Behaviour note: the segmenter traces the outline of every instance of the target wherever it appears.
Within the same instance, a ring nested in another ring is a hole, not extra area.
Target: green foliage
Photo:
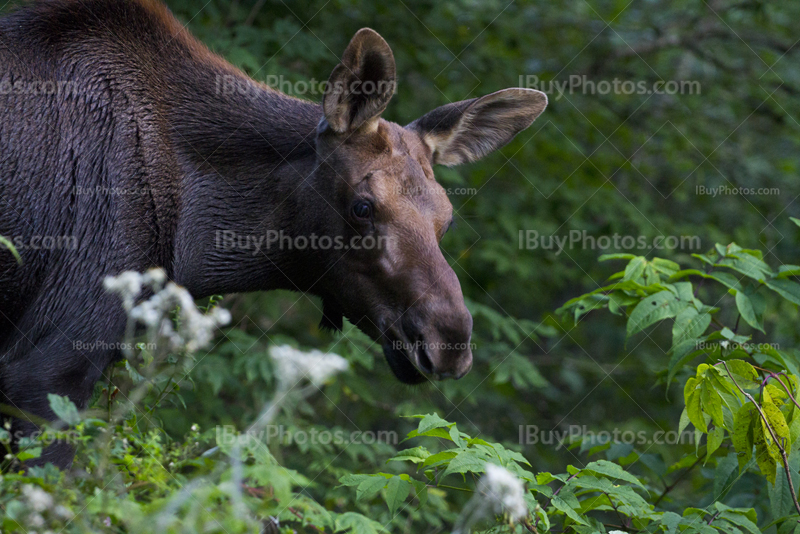
[[[698,434],[707,436],[702,450],[698,439],[695,455],[721,470],[719,479],[725,482],[732,472],[729,458],[736,457],[740,472],[756,469],[771,485],[769,493],[774,522],[792,524],[787,517],[800,514],[793,478],[797,472],[796,464],[800,449],[800,405],[797,401],[799,351],[785,351],[767,343],[752,343],[752,335],[737,334],[741,319],[754,330],[764,333],[763,316],[766,310],[764,292],[773,291],[793,304],[799,304],[794,295],[800,294],[800,284],[790,278],[797,272],[793,266],[782,266],[776,271],[763,261],[763,253],[731,244],[727,246],[717,245],[710,253],[693,255],[704,265],[704,269],[681,269],[679,265],[660,259],[614,255],[600,259],[627,259],[626,269],[612,276],[617,282],[571,300],[559,310],[571,314],[577,319],[588,310],[607,307],[610,311],[627,316],[628,336],[632,336],[666,319],[673,318],[672,337],[666,381],[668,387],[676,374],[695,360],[704,360],[686,381],[683,387],[685,408],[681,417],[679,433],[690,423]],[[691,280],[716,282],[723,292],[734,296],[736,323],[729,327],[717,318],[725,310],[705,304],[696,297],[697,289]],[[721,507],[717,517],[726,518]]]
[[[538,122],[498,154],[460,169],[436,169],[437,179],[449,189],[458,226],[442,240],[443,253],[458,274],[474,319],[474,369],[465,379],[410,389],[396,384],[377,346],[348,324],[340,337],[316,330],[322,306],[312,298],[284,293],[227,297],[234,319],[207,350],[172,362],[135,360],[109,371],[111,385],[99,384],[92,407],[76,425],[69,406],[57,406],[73,426],[53,429],[72,432],[79,449],[71,474],[38,469],[26,475],[8,472],[0,483],[2,532],[18,532],[30,514],[23,486],[43,487],[76,518],[47,510],[43,516],[54,531],[101,532],[261,531],[276,512],[286,532],[449,532],[472,497],[481,464],[496,446],[522,454],[531,463],[508,461],[537,476],[527,483],[531,524],[539,531],[739,531],[794,532],[796,513],[778,444],[786,450],[795,491],[800,487],[794,403],[800,341],[797,286],[798,262],[798,118],[797,29],[800,4],[793,2],[740,2],[493,1],[379,2],[168,0],[169,8],[207,45],[260,81],[306,82],[326,79],[353,33],[365,25],[377,29],[393,48],[398,65],[398,92],[384,115],[404,125],[439,105],[522,84],[535,75],[551,102]],[[267,348],[282,343],[342,353],[352,368],[312,395],[296,397],[274,417],[286,433],[383,432],[401,436],[420,431],[416,414],[438,414],[423,433],[402,443],[269,439],[269,456],[242,446],[243,465],[257,482],[242,489],[240,502],[229,482],[236,477],[230,457],[217,449],[217,427],[235,434],[251,427],[276,392],[276,376]],[[589,90],[585,83],[565,92],[552,85],[586,75],[586,81],[698,81],[702,90],[693,94],[616,94]],[[582,237],[643,236],[648,245],[602,249],[628,264],[595,293],[609,274],[608,262],[595,262],[601,247],[585,245]],[[694,236],[704,244],[734,241],[765,252],[726,247],[692,259],[698,248],[656,249],[650,245],[656,236]],[[520,246],[520,231],[551,237],[580,236],[563,249]],[[368,499],[345,476],[376,478],[380,472],[392,477]],[[700,194],[697,189],[724,186],[778,191],[767,194]],[[33,441],[3,460],[7,469],[42,451]],[[587,470],[610,461],[640,482]],[[571,297],[592,292],[566,308],[569,317],[549,313]],[[262,524],[246,523],[236,508],[242,503]],[[473,435],[490,445],[455,443],[454,436]],[[454,471],[442,477],[460,452]],[[296,94],[318,102],[319,94]]]

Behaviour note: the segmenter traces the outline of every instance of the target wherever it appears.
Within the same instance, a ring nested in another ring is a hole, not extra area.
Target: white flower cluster
[[[453,534],[465,534],[471,531],[473,525],[485,518],[494,515],[504,514],[511,522],[516,522],[528,516],[528,508],[524,498],[525,490],[522,482],[513,474],[503,467],[487,463],[485,467],[485,474],[479,481],[474,495],[467,504],[457,522]]]
[[[349,364],[343,357],[330,353],[324,353],[318,350],[314,350],[310,352],[304,352],[287,345],[270,347],[269,353],[275,364],[279,381],[283,388],[292,388],[306,377],[313,385],[320,386],[326,382],[335,375],[348,369]]]
[[[40,528],[47,524],[45,516],[48,512],[52,512],[52,518],[63,520],[71,520],[73,517],[73,513],[65,507],[60,505],[56,505],[52,495],[41,488],[31,484],[27,484],[22,487],[23,502],[30,512],[27,518],[27,524],[29,527]]]
[[[229,323],[231,319],[230,312],[221,308],[215,308],[208,314],[201,313],[195,305],[192,297],[186,289],[172,282],[168,282],[164,287],[166,276],[162,269],[153,269],[143,274],[131,271],[124,272],[117,277],[107,277],[104,282],[105,289],[122,297],[124,307],[130,319],[146,326],[148,330],[158,332],[159,337],[167,340],[172,351],[184,347],[189,352],[193,352],[211,342],[216,327]],[[149,287],[155,293],[149,299],[135,305],[136,299],[142,292],[143,287]],[[178,307],[177,328],[175,328],[171,312]]]
[[[503,467],[491,464],[486,464],[485,475],[478,481],[477,492],[484,497],[486,503],[495,514],[506,513],[512,521],[520,520],[529,514],[524,497],[525,492],[523,484],[517,477]]]

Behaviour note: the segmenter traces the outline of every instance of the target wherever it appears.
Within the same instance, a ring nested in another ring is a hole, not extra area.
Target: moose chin
[[[331,74],[321,104],[291,97],[253,80],[210,51],[188,33],[164,6],[153,0],[43,0],[0,19],[0,196],[6,202],[0,213],[0,234],[23,244],[19,264],[10,252],[0,252],[0,403],[47,420],[55,418],[47,402],[48,392],[66,396],[83,409],[104,369],[121,355],[113,349],[85,351],[86,342],[100,340],[113,348],[125,332],[125,313],[117,300],[102,290],[105,276],[159,267],[198,298],[214,294],[285,289],[318,295],[323,301],[322,326],[340,330],[344,316],[382,346],[390,368],[405,383],[461,377],[471,369],[471,321],[458,280],[438,245],[453,220],[453,208],[434,175],[433,165],[453,166],[477,160],[509,142],[544,110],[548,101],[541,91],[513,88],[440,107],[404,126],[380,118],[394,93],[398,76],[390,47],[373,29],[358,30]],[[295,247],[278,240],[257,251],[240,245],[243,237],[266,235],[272,231],[291,238],[322,236],[346,246]],[[69,466],[74,453],[68,446],[52,445],[37,462]],[[23,417],[12,419],[13,435],[33,433],[37,425]],[[43,237],[68,236],[70,246],[31,246]]]

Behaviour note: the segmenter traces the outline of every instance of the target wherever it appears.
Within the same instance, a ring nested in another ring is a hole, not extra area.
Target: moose
[[[548,101],[541,91],[513,88],[442,106],[403,126],[380,118],[396,87],[396,67],[391,48],[379,34],[365,27],[355,34],[330,76],[320,104],[287,95],[249,77],[199,43],[158,0],[40,0],[0,18],[0,235],[16,244],[20,259],[0,246],[0,404],[11,408],[12,435],[29,435],[38,427],[26,414],[53,421],[47,394],[66,395],[83,410],[105,368],[121,356],[118,346],[127,321],[119,300],[102,289],[105,276],[158,267],[197,298],[218,294],[284,289],[313,294],[322,300],[322,326],[341,329],[344,317],[381,345],[391,371],[404,383],[462,377],[471,369],[471,321],[458,280],[438,244],[452,223],[453,209],[443,188],[435,181],[433,165],[453,166],[476,160],[505,145],[544,111]],[[266,248],[237,246],[243,236],[263,236],[271,232],[292,238],[322,236],[347,244],[363,240],[363,246],[293,247],[276,242]],[[74,453],[68,445],[53,444],[34,462],[70,467]]]

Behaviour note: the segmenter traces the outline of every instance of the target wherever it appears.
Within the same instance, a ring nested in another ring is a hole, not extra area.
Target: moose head
[[[483,97],[445,105],[404,126],[380,118],[393,95],[396,82],[396,69],[392,51],[382,37],[369,28],[356,33],[329,79],[323,102],[323,114],[316,131],[316,184],[326,184],[325,204],[317,203],[317,222],[321,233],[330,233],[333,227],[345,243],[364,243],[344,248],[323,260],[326,269],[320,284],[323,301],[323,325],[336,329],[341,328],[343,315],[381,345],[391,369],[400,381],[413,384],[430,379],[461,378],[473,366],[470,342],[473,323],[456,276],[438,245],[453,222],[453,208],[443,187],[434,180],[434,164],[452,166],[474,161],[507,144],[517,134],[528,127],[548,104],[544,92],[518,88],[502,90]]]

